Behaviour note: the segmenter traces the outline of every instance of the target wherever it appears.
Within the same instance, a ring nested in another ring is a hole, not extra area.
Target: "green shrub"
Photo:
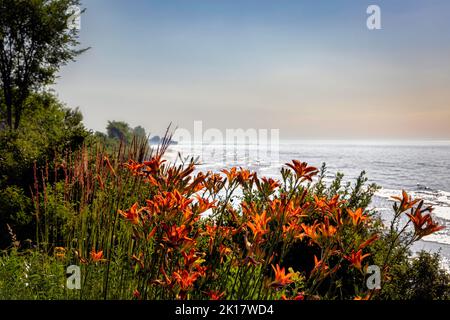
[[[77,110],[69,110],[52,95],[47,93],[31,95],[26,102],[28,106],[23,115],[20,128],[11,132],[4,127],[0,132],[0,230],[4,230],[6,224],[10,224],[20,239],[33,238],[34,234],[34,228],[31,224],[32,218],[30,205],[32,196],[31,191],[35,179],[34,174],[41,176],[54,171],[53,163],[57,155],[77,149],[81,146],[89,133],[83,126],[81,113]],[[3,237],[0,241],[0,248],[6,245]]]
[[[442,268],[440,255],[437,253],[432,254],[425,251],[420,251],[414,258],[408,254],[404,254],[398,263],[393,266],[390,271],[390,278],[380,295],[380,299],[397,300],[435,300],[450,299],[450,275],[446,269]]]

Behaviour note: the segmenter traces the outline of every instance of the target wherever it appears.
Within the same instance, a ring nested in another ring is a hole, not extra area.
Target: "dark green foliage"
[[[5,252],[0,252],[0,300],[14,300],[18,299],[25,300],[48,299],[67,299],[75,294],[68,290],[64,290],[66,278],[65,271],[65,266],[54,258],[37,250],[26,250],[20,251],[16,249],[12,249]]]
[[[147,140],[147,134],[145,130],[142,126],[138,126],[133,128],[127,123],[123,121],[108,121],[106,129],[106,133],[97,131],[86,141],[90,145],[94,145],[99,144],[104,147],[107,153],[111,155],[115,153],[122,145],[129,145],[133,143],[133,139],[143,140]]]
[[[22,124],[16,131],[0,130],[0,227],[2,235],[7,222],[17,233],[20,238],[32,238],[34,229],[31,224],[31,191],[34,181],[34,165],[38,168],[37,172],[41,175],[41,169],[53,171],[47,164],[52,162],[56,156],[68,151],[75,150],[80,147],[89,133],[82,123],[82,115],[77,109],[73,110],[67,108],[58,101],[52,94],[33,94],[26,101],[27,106],[22,118]],[[0,240],[0,246],[4,246],[6,242]]]
[[[131,129],[127,123],[122,121],[108,121],[107,128],[106,126],[108,138],[112,139],[121,140],[126,142],[130,140],[130,137]]]
[[[412,258],[408,255],[404,254],[401,258],[390,271],[390,280],[384,287],[380,297],[381,299],[410,300],[433,300],[450,299],[450,276],[448,272],[441,267],[441,260],[440,255],[436,253],[432,254],[421,250],[416,257]]]
[[[146,138],[146,131],[142,126],[138,126],[133,129],[129,125],[129,124],[123,121],[108,121],[107,128],[106,126],[107,134],[108,135],[98,132],[95,134],[101,139],[107,138],[113,142],[122,142],[127,144],[131,143],[133,137],[140,138]]]
[[[76,56],[86,50],[76,50],[78,34],[78,30],[70,26],[69,19],[74,12],[72,8],[80,6],[79,0],[0,0],[0,85],[2,89],[2,104],[4,108],[2,112],[2,122],[6,117],[6,124],[10,130],[18,128],[22,118],[27,109],[33,108],[34,104],[26,104],[29,95],[54,81],[56,74],[60,67],[70,61],[74,60]]]
[[[138,138],[142,138],[146,137],[146,133],[145,129],[141,126],[138,126],[133,129],[133,135]]]

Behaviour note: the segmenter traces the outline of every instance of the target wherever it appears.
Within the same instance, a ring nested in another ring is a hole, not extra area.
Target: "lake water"
[[[330,141],[283,141],[279,144],[276,158],[259,146],[245,145],[208,144],[198,145],[183,144],[171,146],[168,154],[174,157],[179,153],[185,156],[201,156],[201,164],[197,169],[203,171],[210,170],[217,171],[223,168],[234,166],[242,166],[257,172],[258,176],[279,177],[279,171],[282,165],[294,159],[304,161],[311,165],[319,167],[325,161],[328,169],[327,179],[331,180],[338,171],[345,174],[345,180],[354,181],[362,170],[366,171],[369,182],[373,182],[382,187],[373,200],[372,207],[376,208],[387,219],[392,212],[392,202],[389,198],[394,195],[400,195],[402,188],[413,196],[424,199],[426,204],[435,206],[434,214],[436,221],[448,228],[427,237],[415,245],[415,249],[425,249],[433,252],[440,250],[443,256],[450,260],[450,141],[394,142],[331,141]]]

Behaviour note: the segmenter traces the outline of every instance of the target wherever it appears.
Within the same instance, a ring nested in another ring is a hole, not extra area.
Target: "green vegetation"
[[[390,226],[383,225],[377,212],[369,208],[378,186],[368,184],[364,173],[353,183],[343,183],[343,175],[338,173],[331,183],[325,183],[326,167],[320,170],[295,160],[280,169],[281,180],[262,177],[244,168],[228,168],[218,172],[195,172],[194,160],[176,164],[165,162],[164,155],[170,143],[170,136],[163,136],[158,147],[150,148],[144,127],[132,127],[121,121],[108,121],[106,133],[90,132],[84,127],[80,110],[68,108],[46,89],[53,81],[60,67],[84,51],[77,49],[77,30],[68,27],[71,6],[80,4],[75,0],[0,0],[0,117],[0,299],[357,299],[448,299],[450,295],[450,275],[440,267],[440,257],[423,252],[414,257],[409,248],[417,240],[440,229],[430,215],[432,208],[427,207],[418,199],[412,199],[404,192],[393,207],[394,217]],[[81,268],[81,290],[70,290],[66,285],[66,267],[74,264]],[[371,265],[380,266],[380,288],[367,288],[368,275],[366,268]]]
[[[57,72],[61,66],[72,60],[87,49],[74,49],[78,44],[78,30],[71,28],[68,21],[73,12],[73,8],[80,5],[79,0],[59,0],[55,1],[45,0],[0,0],[0,65],[1,75],[0,82],[3,94],[2,101],[6,110],[2,110],[2,117],[6,113],[6,124],[10,130],[19,128],[23,113],[28,109],[33,108],[35,104],[26,104],[29,95],[49,84],[53,83]]]

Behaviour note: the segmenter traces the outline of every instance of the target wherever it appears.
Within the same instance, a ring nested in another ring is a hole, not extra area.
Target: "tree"
[[[132,135],[130,126],[125,122],[121,121],[108,121],[107,128],[106,126],[108,137],[111,139],[115,139],[124,141],[125,143],[129,141],[131,136]]]
[[[140,137],[138,138],[145,137],[146,137],[146,133],[145,129],[141,126],[136,126],[133,130],[133,135],[136,137]]]
[[[25,102],[31,93],[53,83],[59,68],[67,63],[83,52],[88,49],[75,49],[78,44],[78,29],[72,27],[69,23],[75,12],[74,8],[79,8],[80,0],[0,0],[0,83],[3,95],[0,105],[4,104],[7,124],[10,130],[18,129],[25,106]]]

